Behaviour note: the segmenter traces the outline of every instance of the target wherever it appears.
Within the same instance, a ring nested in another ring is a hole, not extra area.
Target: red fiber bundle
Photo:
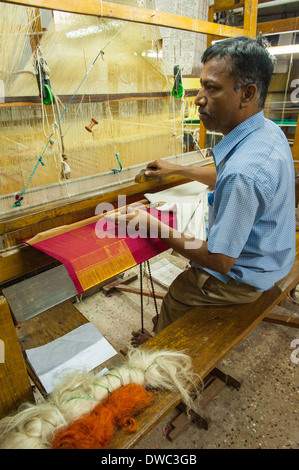
[[[131,383],[116,390],[106,399],[98,405],[90,412],[56,433],[52,445],[52,449],[101,449],[106,448],[113,436],[116,425],[127,428],[126,432],[133,432],[137,429],[135,421],[131,416],[151,404],[153,399],[153,394],[145,390],[145,388],[137,384]]]

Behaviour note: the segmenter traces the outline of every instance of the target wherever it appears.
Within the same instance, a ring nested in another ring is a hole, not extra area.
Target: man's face
[[[219,58],[215,57],[205,63],[201,75],[201,87],[195,99],[195,103],[199,108],[199,116],[204,125],[207,130],[220,132],[226,135],[242,121],[241,112],[241,99],[242,87],[237,93],[234,89],[235,84],[234,79],[228,75],[228,65],[231,58]]]

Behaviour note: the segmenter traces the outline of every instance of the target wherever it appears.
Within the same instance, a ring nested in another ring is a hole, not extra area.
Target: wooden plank
[[[288,31],[298,31],[299,25],[299,17],[295,17],[293,18],[289,18],[273,21],[258,23],[256,33],[257,31],[257,35],[260,33],[264,34],[285,32]]]
[[[106,18],[116,19],[131,22],[175,29],[206,34],[212,34],[224,37],[234,37],[242,35],[247,35],[248,31],[242,29],[182,16],[151,9],[130,6],[103,1],[93,0],[61,0],[58,4],[57,0],[1,0],[2,2],[53,10],[68,12],[79,14],[96,16]]]
[[[19,405],[23,402],[30,401],[34,401],[33,393],[18,340],[7,301],[3,296],[0,296],[0,338],[4,345],[4,362],[0,362],[0,417],[4,417],[11,412],[16,410]]]
[[[7,108],[16,107],[33,106],[41,106],[41,103],[39,103],[30,101],[18,102],[20,101],[11,103],[10,102],[4,103],[0,103],[0,108]]]

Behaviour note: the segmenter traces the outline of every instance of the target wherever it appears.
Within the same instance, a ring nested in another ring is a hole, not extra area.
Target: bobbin
[[[91,121],[89,125],[87,126],[85,126],[85,128],[88,132],[92,132],[92,127],[93,129],[94,125],[98,124],[98,120],[97,122],[94,118],[91,118]]]

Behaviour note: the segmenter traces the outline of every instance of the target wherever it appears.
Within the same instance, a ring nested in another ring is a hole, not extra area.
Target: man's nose
[[[201,107],[205,107],[207,103],[207,100],[204,93],[203,88],[199,89],[198,93],[195,98],[195,102],[194,100],[195,105]]]

